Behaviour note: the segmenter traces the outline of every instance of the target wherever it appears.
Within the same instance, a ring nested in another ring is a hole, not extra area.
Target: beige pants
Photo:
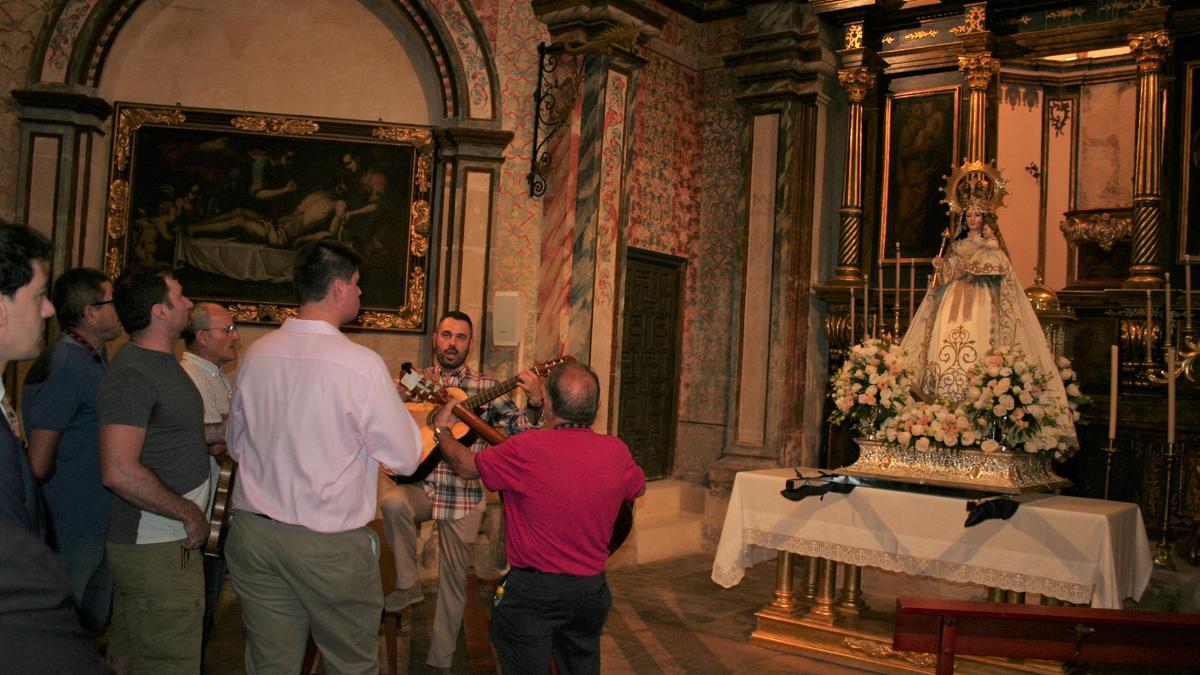
[[[466,577],[471,561],[472,546],[476,541],[484,512],[482,501],[469,515],[456,521],[438,520],[439,562],[438,589],[433,631],[426,663],[437,668],[451,668],[464,613]],[[385,535],[394,554],[397,588],[407,588],[419,581],[416,557],[417,525],[431,518],[432,504],[420,485],[397,485],[387,490],[381,500]]]
[[[202,623],[204,604],[203,554],[198,551],[184,551],[180,541],[152,544],[107,544],[106,553],[114,584],[111,648],[112,655],[129,658],[134,673],[200,673]]]
[[[226,556],[233,585],[240,599],[246,631],[245,668],[250,675],[273,673],[292,675],[300,671],[308,635],[312,634],[328,673],[378,673],[378,633],[383,601],[377,558],[379,549],[376,535],[367,527],[334,534],[314,532],[303,527],[275,522],[252,513],[240,512],[234,515],[226,545]]]

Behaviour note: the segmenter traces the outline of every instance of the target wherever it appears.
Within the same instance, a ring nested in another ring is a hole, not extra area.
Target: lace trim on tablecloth
[[[744,531],[744,545],[733,567],[718,567],[715,563],[711,579],[725,587],[736,585],[744,577],[744,568],[769,558],[771,551],[758,551],[759,555],[753,555],[756,546],[776,551],[783,550],[795,554],[822,558],[852,565],[875,567],[888,571],[943,579],[963,583],[970,583],[1019,592],[1036,593],[1072,603],[1090,604],[1094,587],[1089,584],[1077,584],[1031,574],[1008,572],[961,564],[869,550],[827,542],[806,539],[749,529]]]

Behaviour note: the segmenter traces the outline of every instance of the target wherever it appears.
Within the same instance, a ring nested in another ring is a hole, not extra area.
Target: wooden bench
[[[938,674],[954,673],[955,654],[1055,660],[1064,662],[1122,664],[1161,667],[1200,668],[1200,615],[1190,614],[928,599],[901,596],[898,600],[893,645],[894,650],[937,654]]]

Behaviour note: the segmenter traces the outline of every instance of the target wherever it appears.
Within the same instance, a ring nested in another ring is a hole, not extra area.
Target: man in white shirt
[[[189,315],[189,321],[182,334],[186,349],[179,363],[195,384],[204,402],[204,425],[220,425],[228,415],[232,385],[221,369],[236,359],[239,340],[237,328],[228,309],[216,303],[200,302],[194,305]],[[206,646],[226,567],[223,555],[206,555],[204,559],[205,597],[202,649]],[[209,445],[212,492],[214,497],[221,466],[216,457],[225,455],[225,442]],[[210,497],[207,513],[211,519],[213,501]]]
[[[309,631],[331,673],[378,673],[378,630],[383,600],[378,561],[379,541],[368,525],[375,518],[379,464],[400,475],[415,471],[421,449],[418,428],[400,399],[385,363],[375,352],[350,340],[338,327],[358,316],[360,295],[358,267],[362,258],[337,240],[323,239],[304,247],[296,256],[293,281],[300,303],[297,316],[248,347],[239,365],[229,419],[228,452],[240,465],[233,492],[234,517],[225,547],[232,583],[240,599],[246,631],[245,672],[299,672]]]

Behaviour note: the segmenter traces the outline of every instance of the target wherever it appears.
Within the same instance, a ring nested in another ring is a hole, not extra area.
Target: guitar
[[[211,513],[209,534],[204,546],[204,555],[220,557],[223,553],[224,540],[228,530],[231,510],[230,503],[233,482],[237,468],[237,463],[226,454],[219,457],[219,474]]]
[[[514,377],[481,391],[470,398],[462,389],[455,387],[445,388],[412,369],[411,364],[406,363],[401,366],[403,374],[398,383],[401,393],[409,400],[404,404],[419,426],[422,444],[422,455],[417,469],[409,476],[400,476],[384,470],[396,483],[412,483],[424,480],[442,458],[433,434],[433,417],[442,406],[456,400],[455,411],[460,420],[464,419],[463,411],[473,411],[494,399],[520,386],[520,377]],[[451,427],[451,432],[456,439],[461,439],[472,431],[490,444],[497,444],[503,440],[504,436],[485,423],[472,425],[464,420]],[[532,366],[530,370],[540,377],[547,376],[554,367],[574,359],[570,354]]]

